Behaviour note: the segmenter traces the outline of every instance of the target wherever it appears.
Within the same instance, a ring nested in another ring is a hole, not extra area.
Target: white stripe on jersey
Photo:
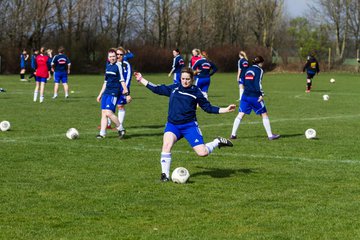
[[[195,98],[193,99],[197,99],[198,98],[194,95],[187,93],[179,91],[178,91],[180,94],[189,96]]]
[[[115,75],[117,74],[114,72],[106,71],[106,74]]]

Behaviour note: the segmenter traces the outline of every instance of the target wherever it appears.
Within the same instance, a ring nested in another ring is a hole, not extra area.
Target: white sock
[[[263,117],[263,124],[265,129],[268,136],[269,137],[271,137],[273,135],[271,130],[270,121],[268,117]]]
[[[33,101],[36,102],[37,101],[38,93],[39,92],[34,92],[34,96]]]
[[[208,150],[208,152],[210,155],[217,146],[218,148],[219,142],[219,140],[217,139],[212,140],[214,141],[205,144]]]
[[[101,130],[100,133],[101,136],[105,136],[106,135],[106,131]]]
[[[65,92],[65,97],[66,99],[69,95],[68,92]]]
[[[123,124],[125,116],[125,111],[123,108],[122,110],[118,110],[118,117],[120,124],[120,125],[122,128],[123,130]]]
[[[240,88],[239,93],[240,93],[240,97],[239,100],[241,100],[244,90],[245,89]]]
[[[44,96],[40,96],[39,100],[41,104],[44,100]]]
[[[237,131],[242,119],[243,118],[236,117],[234,121],[231,135],[234,136],[236,136]]]
[[[107,126],[111,126],[111,119],[109,118],[107,118]]]
[[[170,178],[170,174],[171,158],[171,153],[167,153],[163,152],[161,153],[161,157],[160,161],[161,165],[162,173],[165,173],[168,178]]]

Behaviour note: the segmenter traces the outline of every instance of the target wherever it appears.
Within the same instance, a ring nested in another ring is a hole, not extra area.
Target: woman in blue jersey
[[[173,82],[175,83],[179,83],[180,81],[180,77],[181,71],[185,64],[183,59],[181,55],[180,54],[180,50],[178,49],[174,49],[173,52],[174,59],[173,60],[172,69],[168,75],[170,78],[172,74],[174,74],[173,78]]]
[[[238,70],[237,79],[239,87],[239,100],[240,102],[244,89],[244,83],[243,78],[245,71],[249,66],[248,59],[246,54],[244,51],[240,51],[239,53]]]
[[[23,49],[21,54],[20,57],[20,81],[28,81],[25,78],[25,74],[27,65],[27,61],[29,57],[29,55],[27,53],[26,49]]]
[[[307,74],[307,78],[306,93],[310,93],[312,85],[312,80],[314,76],[320,72],[319,64],[314,55],[315,55],[315,53],[311,53],[307,58],[307,62],[305,64],[303,68],[303,72],[307,71],[306,72]]]
[[[106,132],[107,122],[107,118],[110,118],[112,122],[114,122],[119,133],[119,137],[121,137],[120,127],[120,123],[116,115],[114,114],[118,97],[122,94],[127,96],[129,102],[131,98],[130,96],[122,75],[122,71],[117,64],[116,51],[117,50],[111,49],[108,52],[108,59],[109,63],[106,65],[105,80],[103,84],[102,88],[97,98],[97,102],[101,102],[101,108],[102,112],[100,133],[96,137],[100,139],[105,138]]]
[[[262,65],[263,67],[264,60],[262,56],[256,56],[252,61],[253,65],[246,69],[244,76],[244,92],[242,96],[241,101],[239,108],[239,113],[234,121],[231,135],[230,139],[237,139],[236,133],[239,126],[245,114],[250,114],[252,110],[258,115],[262,115],[263,125],[267,134],[269,140],[273,140],[277,139],[281,136],[272,133],[269,119],[263,98],[263,92],[261,82],[262,82],[263,72]]]
[[[162,151],[160,160],[162,172],[161,177],[161,181],[169,181],[170,168],[171,162],[171,150],[174,144],[183,137],[188,141],[198,156],[204,157],[209,155],[216,147],[233,146],[230,140],[222,137],[217,137],[211,142],[205,144],[197,122],[196,115],[197,103],[205,112],[215,114],[233,112],[236,106],[232,104],[225,108],[214,106],[206,99],[199,88],[193,84],[193,71],[189,68],[182,69],[180,83],[169,85],[156,85],[144,79],[140,73],[135,73],[136,80],[158,95],[163,95],[169,97],[168,117],[164,132]]]
[[[129,52],[125,52],[127,51],[122,47],[118,47],[116,51],[117,57],[117,62],[118,66],[122,69],[123,77],[129,93],[130,95],[130,89],[132,74],[132,69],[130,63],[125,59],[128,59],[132,58],[133,57],[132,53],[130,58],[129,57]],[[125,105],[129,103],[130,103],[131,99],[128,98],[123,95],[121,95],[118,99],[117,103],[118,113],[118,117],[120,124],[120,138],[124,137],[126,132],[124,127],[125,113]]]
[[[197,79],[196,86],[198,86],[201,90],[207,99],[208,97],[208,91],[210,84],[210,78],[217,70],[217,68],[215,64],[210,61],[206,52],[202,50],[201,54],[202,58],[196,61],[192,68],[195,72],[195,74]]]

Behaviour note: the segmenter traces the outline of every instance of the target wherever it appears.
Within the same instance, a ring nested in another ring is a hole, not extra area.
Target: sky
[[[307,5],[314,1],[311,0],[285,0],[285,9],[289,14],[290,17],[296,17],[301,16],[307,11],[308,7]]]

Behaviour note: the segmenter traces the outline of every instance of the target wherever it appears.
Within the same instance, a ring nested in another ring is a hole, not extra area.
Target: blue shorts
[[[54,82],[56,83],[60,83],[60,81],[64,84],[68,82],[68,76],[67,72],[54,72]]]
[[[117,103],[115,104],[120,105],[126,105],[127,103],[126,96],[122,95],[119,95],[121,96],[117,99]]]
[[[116,108],[117,97],[115,96],[104,94],[103,93],[101,100],[101,109],[104,110],[112,110],[110,111],[115,112]]]
[[[307,79],[312,79],[315,75],[316,73],[307,72]]]
[[[201,90],[203,92],[208,92],[208,91],[210,84],[210,77],[205,77],[207,78],[199,78],[198,77],[196,86],[198,86]]]
[[[42,82],[47,83],[47,78],[39,77],[36,76],[36,78],[35,76],[36,82]]]
[[[262,114],[267,112],[264,102],[265,101],[258,102],[258,97],[251,97],[243,95],[242,96],[239,108],[239,112],[243,112],[246,114],[250,114],[252,110],[258,115]]]
[[[181,81],[181,73],[174,73],[173,76],[173,80],[174,84],[182,82]]]
[[[204,144],[204,142],[201,131],[198,126],[197,122],[191,122],[189,123],[176,125],[168,122],[167,123],[165,127],[164,133],[169,132],[171,132],[176,135],[178,141],[179,140],[183,137],[187,140],[192,147],[194,147],[198,145]]]

